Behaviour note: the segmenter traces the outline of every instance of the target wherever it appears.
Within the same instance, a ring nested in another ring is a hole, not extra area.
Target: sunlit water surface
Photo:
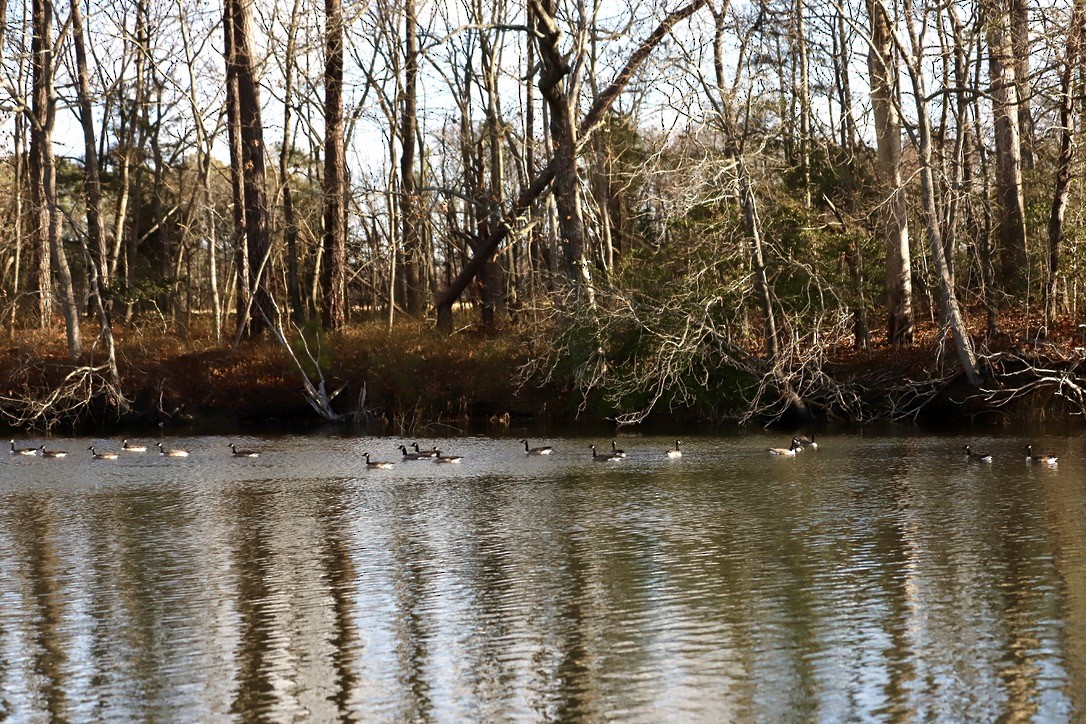
[[[1086,489],[1081,442],[1062,436],[1031,441],[1062,457],[1058,468],[1025,465],[1022,439],[857,435],[828,436],[796,459],[770,459],[762,450],[787,440],[773,435],[690,438],[679,461],[663,456],[673,439],[620,437],[630,457],[618,463],[593,463],[586,438],[534,440],[557,448],[550,457],[526,457],[515,437],[424,440],[465,456],[462,464],[398,463],[394,470],[366,470],[362,452],[397,461],[399,439],[308,436],[267,439],[177,438],[168,443],[194,453],[184,460],[130,452],[117,461],[92,461],[87,445],[117,448],[115,441],[47,440],[72,452],[62,461],[4,455],[0,463],[0,714],[20,721],[293,719],[382,721],[547,720],[707,721],[1076,719],[1086,716]],[[966,442],[998,453],[992,464],[967,464],[960,447]],[[231,459],[227,443],[265,450],[258,459]]]

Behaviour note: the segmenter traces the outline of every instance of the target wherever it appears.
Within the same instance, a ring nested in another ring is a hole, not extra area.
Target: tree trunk
[[[37,271],[36,290],[38,297],[38,327],[46,330],[51,320],[52,313],[51,216],[47,186],[49,173],[44,129],[47,122],[46,115],[52,102],[52,0],[33,0],[31,21],[32,33],[31,56],[32,91],[32,107],[30,121],[29,167],[31,202],[36,221],[33,232],[34,247],[37,254]]]
[[[1034,169],[1034,140],[1031,97],[1032,90],[1029,78],[1030,57],[1028,0],[1011,0],[1012,47],[1014,54],[1016,91],[1018,102],[1017,114],[1021,141],[1022,165],[1024,169]]]
[[[573,115],[574,98],[567,95],[567,78],[571,70],[565,54],[560,49],[561,31],[557,24],[555,0],[529,0],[533,29],[535,29],[541,63],[539,82],[540,92],[550,111],[550,132],[554,144],[555,184],[554,192],[559,218],[559,236],[564,249],[569,277],[590,309],[595,304],[590,267],[585,252],[585,227],[579,191],[577,130]]]
[[[326,330],[339,330],[346,324],[346,297],[345,293],[346,247],[344,234],[345,204],[345,155],[343,131],[343,44],[342,11],[340,0],[325,0],[326,21],[325,40],[326,61],[325,74],[325,141],[324,216],[322,270],[323,303],[322,320]]]
[[[972,117],[972,125],[971,144],[976,154],[978,165],[978,178],[981,188],[976,195],[980,200],[980,213],[974,215],[975,225],[975,236],[979,243],[979,256],[981,276],[984,285],[982,297],[986,314],[986,336],[991,339],[996,335],[998,319],[998,302],[996,288],[995,256],[997,251],[994,244],[992,200],[992,188],[990,156],[984,142],[985,136],[978,106],[974,103]],[[980,77],[983,65],[978,57],[974,75],[974,87],[980,87]]]
[[[250,45],[252,34],[252,4],[247,0],[227,0],[226,10],[232,35],[232,53],[228,54],[228,61],[232,58],[237,99],[238,125],[241,149],[241,172],[244,189],[244,205],[245,237],[249,266],[248,284],[252,294],[251,304],[260,314],[255,314],[247,307],[238,325],[238,333],[259,334],[266,325],[265,317],[272,318],[275,312],[270,300],[265,280],[270,278],[270,245],[266,188],[266,177],[259,88],[255,64]]]
[[[16,324],[19,318],[20,298],[22,291],[22,270],[25,222],[23,211],[26,169],[25,144],[27,112],[21,111],[14,114],[13,160],[12,179],[13,183],[14,241],[13,279],[12,290],[13,297],[10,307],[10,325],[8,331],[9,337],[14,337]],[[24,53],[18,58],[16,78],[20,88],[25,85],[26,58]],[[26,14],[24,9],[21,32],[26,32]],[[4,35],[6,25],[0,22],[0,36]]]
[[[135,86],[132,99],[127,102],[128,149],[126,185],[123,192],[126,209],[131,204],[133,208],[133,213],[126,213],[123,220],[125,233],[119,235],[117,241],[123,251],[124,275],[126,285],[131,288],[137,268],[140,237],[140,222],[143,218],[144,178],[148,164],[144,163],[147,136],[151,129],[148,111],[155,101],[152,97],[153,85],[148,76],[153,74],[150,38],[150,0],[134,0],[135,28],[131,42],[125,44],[131,47],[131,62],[135,68]],[[125,310],[125,321],[130,322],[135,311],[135,295],[130,295]]]
[[[10,325],[8,330],[9,336],[13,337],[20,307],[19,300],[21,293],[24,221],[23,216],[24,166],[23,142],[25,113],[17,113],[15,120],[13,177],[14,195],[14,252],[12,294]]]
[[[483,87],[486,97],[484,112],[487,127],[485,139],[487,148],[487,167],[489,172],[485,189],[485,229],[489,230],[501,222],[501,216],[505,201],[504,193],[505,181],[505,156],[503,150],[503,120],[500,103],[499,72],[490,40],[484,34],[480,41],[480,50]],[[504,315],[508,312],[510,281],[513,270],[508,263],[505,267],[495,259],[488,265],[485,284],[496,313]],[[479,160],[482,165],[483,154],[480,148]]]
[[[6,40],[8,0],[0,0],[0,17],[5,21],[0,24],[0,66],[3,66],[3,60]]]
[[[750,243],[752,270],[754,274],[756,292],[763,315],[763,331],[768,360],[772,366],[778,362],[780,354],[775,307],[767,272],[763,249],[761,229],[756,198],[745,163],[738,155],[731,155],[731,161],[736,164],[739,185],[740,205],[744,220],[744,227]]]
[[[1011,0],[988,0],[983,6],[986,21],[989,58],[989,71],[995,128],[996,170],[996,191],[1000,212],[999,227],[1001,288],[1004,293],[1011,295],[1023,290],[1022,284],[1027,265],[1024,197],[1022,185],[1022,165],[1015,58],[1012,44]]]
[[[55,62],[52,27],[54,11],[51,0],[34,0],[32,7],[32,24],[34,29],[32,126],[31,131],[31,155],[38,206],[39,246],[42,261],[39,266],[39,289],[43,300],[48,301],[50,297],[50,255],[57,274],[61,307],[65,322],[68,356],[75,361],[82,353],[78,306],[75,297],[71,274],[61,239],[60,212],[56,199],[56,170],[52,139],[55,122],[56,94],[54,84]],[[49,322],[50,305],[39,303],[40,320],[44,326]]]
[[[241,116],[238,85],[238,64],[236,44],[234,0],[226,0],[224,7],[224,47],[226,70],[226,93],[228,140],[230,155],[231,206],[234,236],[235,296],[235,328],[240,332],[249,329],[250,287],[250,262],[246,240],[246,223],[244,166],[241,127]]]
[[[198,156],[200,160],[200,168],[201,200],[204,208],[207,250],[207,267],[210,302],[212,308],[213,328],[216,341],[221,340],[222,328],[222,310],[218,284],[217,253],[217,219],[211,187],[212,148],[214,144],[214,137],[209,137],[200,118],[201,114],[196,95],[197,77],[194,54],[190,39],[188,27],[182,7],[182,0],[178,0],[181,36],[189,78],[188,99],[195,122],[194,126],[197,137]]]
[[[867,313],[867,306],[864,288],[865,284],[864,261],[861,247],[854,235],[850,234],[846,220],[829,197],[824,193],[821,200],[831,209],[841,226],[842,234],[846,236],[847,244],[844,255],[855,290],[853,295],[854,301],[850,304],[853,320],[854,348],[868,350],[871,344]]]
[[[86,208],[87,233],[85,247],[90,265],[91,284],[101,328],[101,336],[106,352],[111,382],[119,389],[120,381],[111,321],[112,304],[108,274],[108,250],[101,218],[101,199],[100,169],[93,123],[92,99],[83,28],[80,0],[71,0],[71,15],[74,46],[77,66],[79,115],[84,138],[85,170],[84,188]]]
[[[417,119],[417,86],[419,53],[418,48],[415,0],[405,0],[404,11],[404,58],[405,62],[400,134],[401,151],[400,164],[400,219],[402,226],[403,260],[405,295],[404,302],[409,314],[420,315],[425,311],[425,288],[422,272],[423,251],[421,237],[419,200],[415,180],[415,166]]]
[[[975,387],[979,387],[981,382],[974,350],[960,310],[944,253],[935,198],[935,184],[931,158],[930,137],[930,120],[926,117],[920,121],[919,133],[921,146],[920,174],[923,208],[930,251],[938,282],[944,320],[951,331],[963,370],[969,382]]]
[[[284,235],[287,256],[286,283],[292,319],[299,325],[307,316],[301,290],[298,244],[299,229],[293,198],[289,161],[293,148],[294,120],[293,108],[294,98],[294,73],[297,63],[296,54],[297,30],[301,9],[301,0],[294,0],[287,40],[284,62],[283,136],[279,159],[280,183],[282,187]]]
[[[799,74],[798,100],[799,104],[799,157],[804,205],[810,209],[811,203],[811,108],[810,88],[804,0],[795,0],[796,36],[795,40],[797,53],[796,58]]]
[[[895,347],[912,344],[915,324],[912,300],[911,273],[911,258],[905,190],[901,169],[901,121],[899,107],[899,63],[894,48],[890,22],[880,1],[868,0],[867,7],[871,28],[868,64],[871,81],[871,94],[876,136],[879,179],[886,202],[880,205],[880,225],[885,241],[887,305],[887,342]]]
[[[852,110],[852,98],[849,67],[851,56],[849,35],[846,31],[846,23],[842,10],[838,7],[836,11],[837,30],[835,41],[838,51],[835,55],[835,75],[838,87],[841,116],[840,142],[843,149],[850,151],[856,148],[858,135],[855,119]]]
[[[931,257],[936,276],[942,310],[943,321],[950,329],[964,374],[972,386],[979,387],[982,381],[978,368],[976,355],[961,312],[945,255],[945,250],[940,225],[940,216],[935,194],[935,178],[932,147],[932,134],[929,105],[923,71],[922,49],[914,27],[912,15],[909,11],[906,16],[913,53],[907,65],[916,104],[917,125],[915,137],[921,186],[921,205]],[[875,0],[879,6],[877,10],[889,17],[883,0]],[[903,44],[897,41],[898,49],[903,52]]]
[[[1064,234],[1064,219],[1067,207],[1073,171],[1076,119],[1076,98],[1081,98],[1083,87],[1079,72],[1082,61],[1082,45],[1086,29],[1086,0],[1075,0],[1072,11],[1065,49],[1066,53],[1061,71],[1059,112],[1060,142],[1053,196],[1048,225],[1048,254],[1046,272],[1044,305],[1046,326],[1050,331],[1058,315],[1056,285],[1059,272],[1060,251]]]
[[[763,315],[763,333],[768,361],[775,368],[780,356],[776,311],[766,266],[760,220],[754,187],[741,150],[738,134],[732,119],[734,111],[724,76],[724,54],[723,41],[726,11],[713,9],[715,31],[713,47],[714,77],[720,102],[717,110],[724,137],[725,154],[729,162],[735,169],[739,204],[743,218],[744,230],[750,245],[750,258],[756,296]]]

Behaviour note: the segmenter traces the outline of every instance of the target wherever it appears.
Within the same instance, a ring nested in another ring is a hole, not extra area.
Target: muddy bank
[[[74,367],[58,349],[32,344],[9,345],[0,361],[0,405],[8,428],[86,432],[186,428],[203,430],[308,429],[328,424],[306,401],[301,373],[288,353],[272,341],[244,344],[235,350],[212,344],[195,345],[175,339],[143,337],[123,343],[119,357],[124,406],[118,410],[118,397],[108,389],[101,364],[92,357]],[[553,384],[544,387],[520,381],[519,372],[530,352],[515,340],[464,336],[447,339],[421,334],[374,334],[373,330],[311,340],[309,355],[299,355],[314,385],[322,379],[334,410],[370,431],[395,433],[428,428],[462,432],[534,426],[602,426],[616,413],[601,394],[584,402],[581,392]],[[952,369],[940,375],[922,365],[932,352],[920,347],[904,351],[845,352],[829,362],[821,386],[799,385],[807,393],[781,415],[781,406],[752,417],[751,423],[798,429],[887,421],[933,427],[1007,426],[1021,424],[1080,424],[1086,409],[1086,362],[1081,351],[1012,348],[985,358],[986,386],[982,391],[972,388]],[[721,385],[696,408],[660,405],[646,421],[646,426],[667,429],[730,427],[745,411],[742,391]],[[66,384],[70,400],[53,399]]]
[[[106,369],[92,356],[77,366],[69,362],[61,349],[27,343],[7,346],[0,360],[0,405],[7,428],[86,431],[192,426],[217,429],[264,428],[304,429],[328,423],[305,400],[302,373],[288,352],[273,342],[245,343],[235,350],[209,344],[199,346],[168,339],[142,340],[121,345],[118,356],[123,406],[109,387]],[[515,382],[521,358],[516,347],[500,340],[421,340],[408,335],[344,335],[334,339],[311,339],[309,354],[299,353],[309,379],[319,385],[321,378],[336,412],[357,417],[365,426],[398,431],[426,424],[462,427],[573,416],[562,409],[560,394]]]

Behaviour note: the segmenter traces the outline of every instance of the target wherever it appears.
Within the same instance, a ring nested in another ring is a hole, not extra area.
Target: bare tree
[[[1056,286],[1060,268],[1060,255],[1065,233],[1065,216],[1068,205],[1073,169],[1078,104],[1076,98],[1082,98],[1083,84],[1081,66],[1083,58],[1082,47],[1086,33],[1086,1],[1074,0],[1061,64],[1059,98],[1059,152],[1056,164],[1055,182],[1048,224],[1048,249],[1046,271],[1044,303],[1046,327],[1051,328],[1057,315],[1057,301]]]
[[[52,286],[51,237],[56,228],[52,223],[51,196],[48,186],[52,172],[51,141],[44,136],[46,128],[52,129],[51,119],[47,117],[54,102],[52,72],[53,45],[51,0],[33,0],[31,16],[32,41],[31,46],[32,106],[30,117],[29,175],[31,204],[37,218],[32,236],[37,258],[38,327],[45,329],[52,318]]]
[[[249,330],[249,311],[251,303],[250,261],[247,237],[244,155],[241,127],[241,115],[239,81],[239,60],[234,27],[236,20],[232,0],[225,0],[223,25],[226,74],[226,97],[228,136],[231,163],[230,170],[231,205],[234,237],[235,323],[236,330],[241,333]]]
[[[805,0],[795,0],[794,10],[795,28],[795,36],[793,40],[796,50],[795,62],[798,67],[798,86],[796,96],[799,106],[798,148],[804,206],[811,207],[811,92],[809,76],[808,45]]]
[[[858,135],[855,116],[852,109],[853,101],[850,79],[849,59],[850,38],[843,8],[837,6],[835,10],[836,27],[837,31],[834,37],[834,45],[835,51],[831,54],[834,61],[834,75],[838,93],[841,112],[840,145],[845,149],[851,151],[857,147]]]
[[[725,77],[723,42],[725,27],[724,20],[730,3],[726,1],[721,9],[710,6],[714,19],[713,65],[714,69],[715,93],[712,97],[723,135],[725,157],[735,170],[738,201],[742,213],[744,229],[750,245],[750,262],[756,296],[763,315],[763,337],[770,366],[776,366],[780,360],[777,314],[769,281],[758,202],[750,172],[744,156],[735,118],[738,114],[735,101],[735,89],[729,87]]]
[[[26,181],[25,145],[28,114],[25,110],[26,102],[23,91],[26,76],[28,53],[22,52],[17,55],[14,86],[9,90],[13,103],[19,109],[14,113],[12,182],[13,186],[13,231],[14,247],[11,260],[12,276],[9,335],[14,335],[20,306],[20,297],[22,293],[22,269],[24,245],[24,201]],[[7,28],[6,0],[2,0],[5,12],[0,16],[5,20],[0,25],[0,61],[4,56]],[[24,35],[29,20],[25,3],[24,2],[21,27]]]
[[[1030,56],[1031,50],[1028,0],[1011,0],[1011,43],[1014,57],[1016,93],[1018,102],[1017,111],[1021,142],[1022,164],[1024,169],[1033,169],[1035,165],[1034,152],[1034,140],[1032,110],[1032,84],[1030,78]]]
[[[82,352],[79,318],[70,269],[61,239],[59,207],[57,203],[56,172],[53,144],[53,133],[55,122],[56,98],[54,83],[55,68],[52,24],[54,15],[52,0],[34,0],[32,15],[33,41],[33,120],[31,128],[31,172],[38,216],[39,262],[40,323],[43,327],[48,323],[51,310],[49,302],[52,286],[50,257],[55,260],[62,311],[65,321],[68,352],[72,359],[78,358]]]
[[[251,49],[252,25],[252,4],[244,0],[226,0],[224,22],[229,39],[227,51],[228,76],[234,80],[228,84],[228,93],[236,93],[236,102],[231,106],[237,113],[237,130],[240,141],[241,158],[232,158],[232,164],[240,168],[244,193],[244,219],[245,243],[248,259],[248,285],[251,291],[251,304],[259,311],[255,315],[247,308],[237,322],[239,335],[248,330],[250,334],[259,333],[273,311],[266,280],[270,278],[270,247],[263,133],[257,65]]]
[[[878,171],[882,194],[879,229],[884,235],[887,299],[887,341],[894,346],[912,343],[915,325],[912,298],[912,276],[906,195],[901,166],[902,160],[899,76],[900,62],[892,37],[892,20],[886,13],[885,5],[877,0],[867,0],[867,10],[871,28],[868,55],[868,66],[871,82],[871,92],[878,160]]]
[[[295,75],[298,63],[297,38],[302,9],[302,0],[294,0],[287,30],[286,44],[283,54],[283,133],[279,156],[279,182],[281,186],[282,206],[286,252],[286,284],[292,319],[298,324],[306,317],[305,306],[302,298],[299,263],[299,222],[295,208],[289,160],[294,150],[295,96]]]
[[[108,271],[108,251],[102,219],[102,195],[100,177],[100,168],[93,122],[92,98],[80,1],[71,0],[71,20],[77,67],[77,83],[79,118],[83,133],[84,147],[84,185],[87,231],[85,238],[86,255],[90,266],[92,290],[100,323],[102,341],[106,350],[108,370],[112,384],[119,392],[120,380],[111,320],[112,302]]]
[[[400,105],[399,131],[400,153],[400,194],[399,199],[406,308],[409,313],[415,315],[421,314],[425,308],[424,255],[422,236],[420,200],[416,183],[416,150],[418,126],[417,107],[419,60],[418,34],[415,0],[404,0],[403,15],[403,28],[404,36],[403,59],[404,83]]]
[[[1013,41],[1012,16],[1012,0],[986,0],[982,6],[986,21],[993,111],[995,118],[996,187],[999,206],[1000,272],[1002,289],[1010,294],[1016,291],[1027,266],[1027,241],[1022,172],[1021,138],[1018,112],[1019,102]]]
[[[146,30],[147,3],[138,0],[134,6],[135,28],[121,27],[120,31],[124,38],[119,83],[122,87],[130,84],[130,88],[115,101],[116,127],[113,155],[117,160],[115,169],[116,183],[116,197],[113,210],[112,246],[110,250],[107,278],[110,283],[131,287],[137,231],[132,228],[131,210],[134,185],[147,126],[141,122],[142,110],[148,103],[147,67],[151,57]],[[125,320],[130,319],[132,306],[130,297],[126,307]],[[107,125],[104,120],[102,137],[105,141]],[[91,42],[90,50],[93,55],[94,47]],[[135,78],[126,77],[131,72]]]
[[[325,0],[326,21],[325,34],[325,133],[324,216],[322,270],[323,301],[322,320],[326,329],[337,330],[346,324],[346,290],[345,195],[346,189],[343,126],[343,48],[342,9],[340,0]]]
[[[437,328],[447,333],[452,331],[452,306],[498,248],[508,236],[512,228],[536,201],[550,186],[555,177],[556,163],[553,157],[545,168],[534,176],[530,184],[522,190],[506,212],[501,223],[490,231],[466,266],[446,288],[437,300]],[[579,125],[579,137],[583,143],[597,127],[618,96],[623,92],[642,64],[676,24],[688,18],[706,5],[707,0],[694,0],[688,4],[668,14],[645,40],[635,49],[610,85],[597,98]]]
[[[574,119],[576,92],[568,77],[571,70],[569,61],[560,46],[562,33],[558,23],[555,0],[530,0],[532,24],[536,34],[541,64],[539,88],[550,112],[550,133],[554,148],[555,199],[559,218],[559,232],[571,278],[589,306],[594,306],[591,272],[585,253],[586,234],[579,190],[577,125]]]
[[[212,151],[218,131],[208,132],[204,125],[203,116],[196,95],[198,76],[196,65],[197,51],[190,38],[189,25],[180,0],[178,0],[179,27],[189,82],[188,97],[195,130],[201,192],[206,231],[208,283],[215,339],[220,340],[222,331],[222,309],[219,290],[217,252],[217,229],[215,203],[211,188]],[[220,124],[223,114],[219,114]]]
[[[945,249],[936,194],[936,174],[933,156],[933,139],[930,109],[923,65],[924,59],[923,48],[912,8],[906,8],[904,14],[908,43],[902,42],[899,35],[894,31],[895,43],[906,59],[905,65],[913,90],[917,121],[913,140],[917,151],[921,192],[921,209],[938,290],[943,319],[951,332],[963,371],[971,385],[978,388],[982,381],[978,367],[976,354],[961,311],[945,254]],[[885,17],[890,17],[883,0],[877,0]]]

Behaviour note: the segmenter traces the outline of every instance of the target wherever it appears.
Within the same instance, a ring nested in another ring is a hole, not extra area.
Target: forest
[[[914,420],[951,411],[968,419],[1085,413],[1084,226],[1081,153],[1086,0],[629,0],[624,3],[546,0],[323,0],[0,1],[0,417],[16,428],[158,420],[247,404],[260,416],[298,405],[320,420],[379,422],[407,428],[433,419],[515,414],[605,418],[622,425],[652,420],[770,422],[796,415],[824,421]]]

